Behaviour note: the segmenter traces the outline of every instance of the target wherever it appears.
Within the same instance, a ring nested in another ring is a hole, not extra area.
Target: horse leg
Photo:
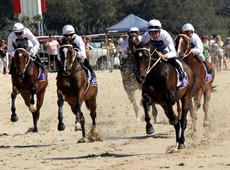
[[[32,112],[33,117],[33,121],[34,127],[33,132],[38,132],[37,123],[39,119],[40,115],[40,108],[42,107],[44,98],[45,90],[40,90],[42,91],[38,93],[37,96],[37,110],[34,112]]]
[[[152,106],[152,114],[154,119],[154,123],[158,122],[157,121],[157,116],[158,114],[155,103],[153,103]]]
[[[143,99],[142,101],[145,114],[146,128],[146,133],[148,134],[150,134],[154,133],[154,129],[150,121],[150,117],[148,113],[149,109],[150,101],[149,97],[147,95],[143,95]]]
[[[209,124],[208,117],[209,102],[211,97],[211,89],[209,89],[205,91],[204,95],[204,99],[203,110],[205,115],[204,116],[204,121],[203,125],[204,127],[208,125]]]
[[[64,123],[63,122],[63,113],[62,109],[64,104],[63,95],[62,97],[62,93],[59,89],[58,91],[58,98],[57,102],[58,108],[58,121],[59,119],[58,128],[59,131],[64,131],[65,127]]]
[[[82,139],[81,139],[78,141],[79,143],[86,142],[86,136],[85,123],[85,119],[83,114],[81,110],[81,103],[77,103],[76,112],[75,110],[76,114],[75,129],[75,131],[81,130],[82,132]],[[80,127],[79,125],[80,122]]]
[[[18,117],[16,113],[15,101],[17,96],[17,93],[14,89],[13,92],[11,94],[12,103],[11,108],[12,113],[11,116],[11,121],[14,122],[18,121]]]
[[[198,110],[201,106],[202,90],[201,87],[198,91],[197,95],[196,108],[197,110],[195,111],[199,111]]]
[[[30,90],[30,102],[29,109],[32,113],[36,111],[37,109],[34,98],[34,96],[36,92],[36,87],[35,89],[34,85],[31,85]]]
[[[184,149],[185,147],[184,143],[185,141],[185,130],[187,126],[187,115],[190,105],[191,99],[189,95],[187,94],[186,96],[181,99],[182,103],[182,115],[180,121],[181,131],[181,135],[178,141],[178,149]]]
[[[129,100],[131,103],[133,107],[134,113],[135,111],[136,120],[139,121],[139,112],[137,104],[135,97],[135,92],[137,89],[133,87],[130,86],[133,86],[129,84],[131,83],[127,80],[125,80],[127,81],[123,80],[123,86],[127,95]]]

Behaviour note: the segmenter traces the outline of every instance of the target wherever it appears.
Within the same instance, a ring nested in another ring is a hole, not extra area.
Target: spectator
[[[111,38],[108,38],[108,42],[106,43],[105,47],[107,50],[107,54],[108,60],[109,60],[111,65],[110,68],[110,72],[113,72],[114,64],[114,58],[113,58],[116,51],[116,49],[114,43],[113,43]]]
[[[212,47],[214,58],[214,65],[217,70],[217,71],[221,71],[222,64],[223,52],[222,45],[223,47],[223,41],[222,41],[220,36],[218,34],[215,39],[215,41],[212,45]]]
[[[89,43],[90,45],[91,39],[89,36],[85,36],[83,40],[84,40],[86,52],[86,56],[89,61],[91,60],[89,59],[92,59],[90,48]]]
[[[209,52],[210,50],[209,45],[208,36],[204,36],[202,37],[203,49],[204,49],[203,52],[204,56],[206,61],[209,61]]]
[[[49,70],[53,70],[52,71],[56,70],[57,62],[58,48],[59,44],[57,40],[54,37],[50,36],[49,37],[49,41],[46,43],[48,55],[49,55]]]
[[[215,41],[215,39],[217,35],[215,34],[214,34],[210,36],[209,47],[210,49],[211,63],[215,69],[215,61],[216,63],[214,53],[212,47],[212,45]]]
[[[0,58],[2,62],[3,66],[3,74],[7,74],[8,70],[7,72],[7,66],[8,68],[7,63],[8,59],[7,52],[7,42],[6,44],[5,40],[1,40],[0,45]]]
[[[228,63],[230,60],[230,37],[227,37],[227,39],[223,46],[222,47],[224,51],[223,63],[225,71],[226,70],[228,70]]]

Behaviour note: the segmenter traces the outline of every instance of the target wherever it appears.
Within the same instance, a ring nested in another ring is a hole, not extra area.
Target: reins
[[[28,57],[28,61],[25,63],[25,67],[23,71],[23,75],[24,74],[29,64],[30,60],[34,61],[32,60],[35,60],[30,56],[25,56]],[[25,52],[28,52],[23,48],[17,48],[15,51],[15,52],[19,50],[21,50]]]
[[[152,58],[152,56],[155,52],[158,53],[158,52],[155,47],[154,51],[150,54],[150,49],[148,48],[143,47],[145,48],[137,48],[136,51],[139,51],[144,50],[148,51],[149,55],[150,55],[149,60],[148,67],[146,73],[145,77],[146,75],[147,77],[147,75],[158,63],[161,59],[160,55],[158,59]],[[151,67],[151,62],[152,60],[156,60],[156,61]]]
[[[192,50],[190,49],[189,51],[188,44],[186,50],[187,51],[185,51],[183,56],[180,57],[183,59],[190,55],[191,52],[192,54]],[[189,41],[189,37],[187,35],[183,34],[179,34],[174,40],[174,41],[179,37],[181,36],[184,37]],[[182,41],[180,37],[177,51],[178,55],[180,51],[179,51],[181,47],[181,43]]]

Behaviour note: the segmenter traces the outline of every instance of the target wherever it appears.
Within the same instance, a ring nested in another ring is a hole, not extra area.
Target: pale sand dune
[[[11,109],[11,81],[9,75],[0,75],[0,163],[0,169],[59,169],[104,169],[102,170],[112,169],[116,170],[121,169],[138,169],[148,170],[157,169],[230,169],[230,71],[217,72],[214,83],[217,87],[217,91],[213,93],[211,98],[209,115],[211,124],[209,128],[203,128],[203,113],[201,109],[198,112],[197,132],[195,135],[191,130],[191,120],[188,113],[188,127],[186,131],[186,149],[170,154],[166,153],[167,148],[175,144],[175,134],[173,126],[169,125],[166,117],[159,106],[157,106],[159,112],[158,123],[154,124],[155,134],[150,136],[145,136],[145,122],[141,121],[137,122],[131,105],[122,86],[120,72],[116,69],[112,74],[108,70],[96,72],[98,79],[99,85],[97,117],[97,127],[104,141],[100,142],[77,144],[77,140],[81,138],[81,132],[74,132],[75,116],[71,113],[69,105],[65,102],[64,109],[64,122],[66,126],[66,130],[60,133],[57,129],[57,100],[55,79],[56,73],[49,73],[49,84],[45,96],[45,101],[41,111],[40,119],[38,125],[38,129],[39,133],[27,133],[27,130],[32,127],[32,118],[31,114],[19,94],[16,101],[17,113],[19,117],[19,121],[15,123],[10,122]],[[89,113],[83,105],[83,110],[86,120],[86,128],[88,132],[92,121],[91,120]],[[140,102],[140,92],[137,92],[136,97]],[[140,112],[143,116],[143,111],[141,107]]]

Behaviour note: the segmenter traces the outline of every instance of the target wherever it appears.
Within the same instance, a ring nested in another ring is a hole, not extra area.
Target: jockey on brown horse
[[[62,36],[61,43],[69,42],[68,43],[72,44],[74,49],[77,49],[77,53],[78,53],[77,57],[80,58],[84,66],[90,71],[91,75],[91,81],[96,81],[96,76],[86,56],[85,45],[85,44],[81,37],[76,34],[75,35],[75,30],[73,26],[71,25],[65,25],[62,30],[63,38]]]
[[[194,27],[189,23],[187,23],[183,25],[182,30],[190,39],[192,51],[197,58],[201,63],[204,63],[205,67],[206,65],[207,71],[210,75],[211,73],[213,69],[213,68],[209,66],[209,65],[205,59],[204,55],[203,54],[203,44],[199,36],[195,33],[194,32]]]
[[[35,58],[34,63],[43,70],[40,78],[42,80],[44,77],[44,67],[41,62],[40,58],[37,54],[40,44],[36,38],[28,28],[24,27],[24,25],[20,23],[15,23],[13,27],[13,32],[11,32],[8,38],[8,52],[12,59],[10,67],[10,72],[8,73],[12,74],[13,71],[15,71],[14,57],[15,49],[18,48],[22,48],[26,49],[26,50],[31,57]]]

